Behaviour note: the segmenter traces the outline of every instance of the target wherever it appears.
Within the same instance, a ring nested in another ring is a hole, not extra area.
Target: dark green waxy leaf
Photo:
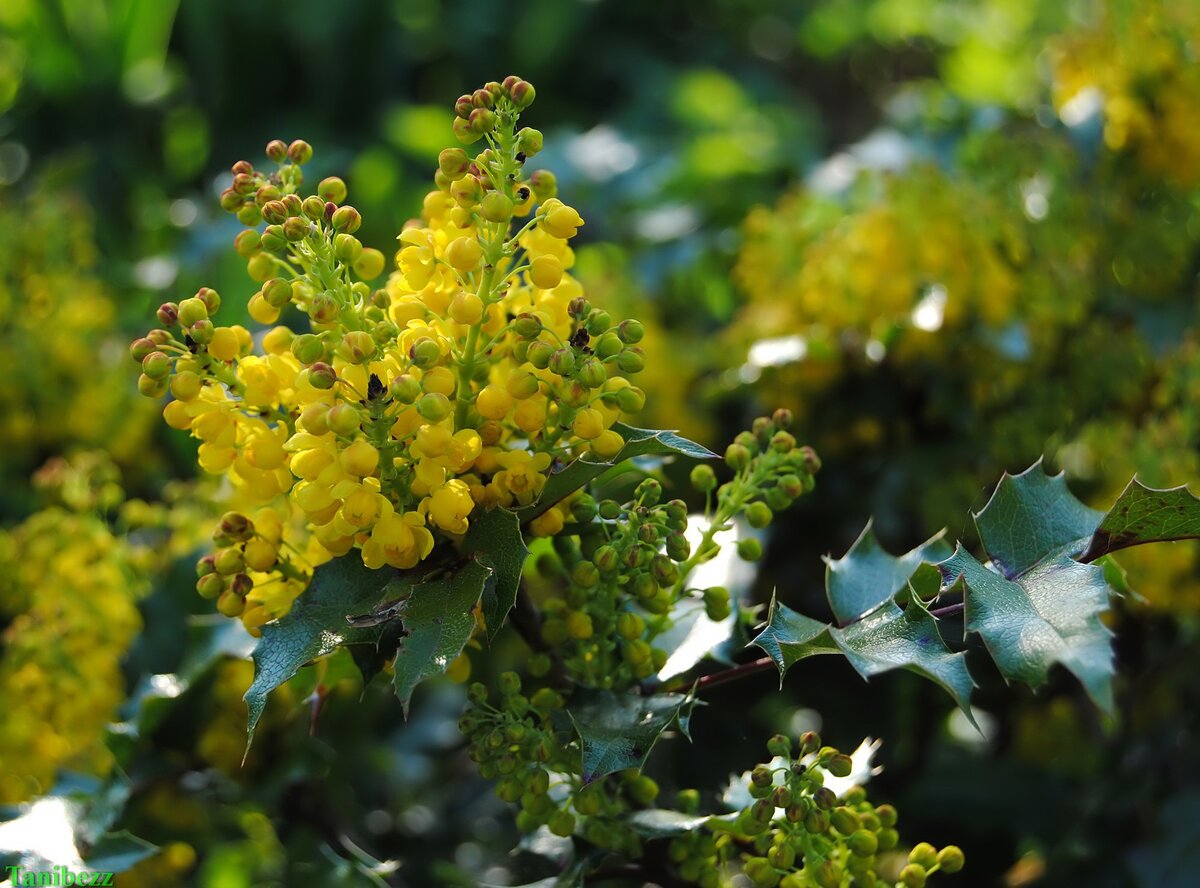
[[[402,620],[396,619],[382,624],[382,633],[375,642],[350,644],[345,647],[350,653],[354,663],[362,677],[364,685],[368,683],[383,670],[385,665],[393,661],[407,630]]]
[[[646,809],[633,812],[626,819],[626,823],[643,838],[652,839],[662,839],[690,833],[703,827],[710,819],[710,815],[690,815],[670,809]]]
[[[1039,561],[1056,552],[1079,553],[1100,524],[1103,514],[1084,505],[1069,491],[1063,474],[1048,476],[1040,461],[1019,475],[1004,475],[984,509],[975,515],[975,522],[988,556],[1003,574],[1010,579],[1030,569]]]
[[[0,810],[0,859],[5,867],[18,866],[27,871],[53,871],[60,866],[71,872],[123,872],[157,852],[158,847],[126,832],[109,832],[121,814],[130,794],[130,784],[119,774],[103,782],[83,775],[67,775],[45,796],[14,808]]]
[[[1038,687],[1045,681],[1049,668],[1058,662],[1079,678],[1098,707],[1111,712],[1113,702],[1111,684],[1113,669],[1109,630],[1101,623],[1100,614],[1107,608],[1109,592],[1101,566],[1080,564],[1063,553],[1054,554],[1037,563],[1013,580],[985,567],[960,547],[951,558],[939,565],[948,587],[961,579],[964,585],[966,631],[978,633],[1004,677]]]
[[[843,654],[864,679],[898,668],[908,669],[932,680],[944,688],[970,718],[969,698],[974,685],[966,666],[964,654],[950,651],[939,633],[936,620],[915,596],[908,607],[902,610],[894,601],[887,601],[849,626],[838,628],[802,615],[775,600],[772,604],[767,626],[753,641],[773,659],[780,673],[781,682],[788,669],[799,660],[819,654]]]
[[[660,431],[635,428],[622,423],[617,423],[611,428],[625,438],[625,445],[611,461],[594,461],[584,457],[579,457],[550,476],[538,501],[518,511],[521,522],[529,522],[615,465],[635,457],[657,455],[680,455],[704,459],[717,458],[715,454],[704,447],[680,436],[673,431]]]
[[[346,618],[369,612],[380,603],[401,597],[416,580],[389,568],[373,570],[364,566],[358,552],[352,552],[317,567],[308,588],[295,602],[290,612],[278,621],[265,625],[253,655],[256,671],[254,681],[244,696],[248,706],[248,745],[252,741],[255,728],[265,708],[268,694],[292,677],[305,663],[331,652],[341,644],[377,645],[384,636],[386,622],[368,626],[352,626]]]
[[[492,639],[500,629],[515,603],[528,551],[521,530],[521,520],[514,511],[503,508],[494,508],[471,517],[469,529],[463,540],[462,546],[465,553],[472,554],[493,570],[494,575],[484,591],[482,606],[488,639]]]
[[[686,735],[693,697],[677,694],[657,694],[643,697],[631,694],[619,694],[608,691],[576,691],[567,707],[567,712],[581,740],[584,779],[589,782],[610,773],[630,768],[640,768],[662,732],[675,722]]]
[[[429,677],[442,674],[462,651],[472,634],[476,624],[474,610],[493,574],[492,569],[472,558],[448,575],[424,582],[414,587],[403,612],[403,619],[407,633],[395,658],[394,688],[407,716],[411,696],[417,684]]]
[[[861,534],[842,558],[836,559],[826,558],[826,593],[836,620],[841,625],[849,624],[891,598],[904,589],[922,562],[940,562],[951,554],[951,547],[943,540],[943,531],[904,555],[893,556],[882,548],[873,532],[872,523],[868,522]]]
[[[1184,486],[1168,489],[1147,488],[1134,478],[1126,488],[1113,506],[1100,522],[1081,557],[1083,561],[1092,562],[1113,551],[1145,543],[1200,538],[1200,500]]]
[[[89,850],[86,861],[88,868],[95,872],[108,872],[117,873],[124,872],[158,852],[158,847],[126,831],[105,834]]]

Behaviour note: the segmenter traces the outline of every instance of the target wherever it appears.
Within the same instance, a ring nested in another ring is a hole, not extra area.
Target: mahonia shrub
[[[889,122],[905,136],[902,163],[876,170],[864,160],[852,182],[834,183],[822,173],[747,215],[734,276],[747,300],[729,334],[727,354],[749,356],[739,400],[752,392],[763,402],[791,407],[822,454],[864,466],[922,522],[939,522],[972,502],[993,474],[1046,454],[1086,484],[1098,499],[1117,495],[1132,472],[1157,485],[1193,477],[1197,442],[1194,401],[1180,382],[1194,372],[1195,258],[1198,238],[1195,113],[1200,109],[1200,78],[1186,48],[1200,39],[1200,19],[1192,8],[1150,0],[1132,5],[1097,3],[1094,16],[1044,43],[1047,82],[1040,96],[1045,114],[1011,112],[984,126],[977,109],[955,104],[935,85],[909,87]],[[1200,601],[1194,549],[1178,547],[1165,552],[1131,553],[1130,568],[1150,603],[1163,611]],[[897,532],[911,515],[872,502],[884,528]]]
[[[508,627],[528,648],[526,667],[471,684],[459,725],[470,759],[511,805],[520,831],[567,840],[553,876],[564,886],[584,878],[793,888],[888,884],[914,888],[965,865],[959,848],[901,841],[894,807],[867,801],[870,747],[846,755],[811,733],[770,738],[767,760],[735,782],[719,805],[705,804],[709,787],[678,787],[667,795],[641,768],[659,739],[688,732],[698,697],[711,687],[774,667],[782,676],[809,655],[841,654],[863,678],[905,668],[940,684],[970,718],[974,680],[964,657],[942,634],[941,621],[962,614],[1003,676],[1036,687],[1059,665],[1076,677],[1099,708],[1113,711],[1111,636],[1102,619],[1118,574],[1111,552],[1149,541],[1200,537],[1200,499],[1131,483],[1108,514],[1089,509],[1039,466],[1003,480],[975,520],[984,549],[981,559],[937,536],[900,558],[881,549],[869,526],[843,558],[829,560],[826,589],[833,622],[811,619],[775,599],[753,642],[766,656],[712,673],[700,669],[707,655],[757,623],[756,610],[701,570],[719,558],[758,562],[765,529],[814,486],[821,459],[794,435],[794,412],[780,408],[736,436],[714,469],[714,453],[673,433],[628,425],[647,398],[628,378],[644,368],[643,325],[592,305],[570,273],[581,216],[557,197],[553,174],[524,168],[542,146],[542,134],[518,122],[535,97],[531,84],[513,76],[458,98],[453,129],[463,147],[443,150],[421,217],[404,226],[389,276],[384,255],[354,237],[361,223],[343,180],[330,176],[305,196],[303,168],[313,153],[305,141],[268,143],[269,173],[239,161],[220,203],[246,226],[233,243],[258,287],[246,305],[264,332],[217,324],[222,298],[210,288],[158,308],[159,326],[132,344],[143,394],[162,398],[166,423],[199,439],[199,466],[231,482],[212,550],[198,561],[197,591],[258,638],[247,700],[251,741],[271,693],[306,665],[346,648],[364,682],[387,673],[406,714],[420,682],[439,675],[466,682],[481,651]],[[232,766],[227,719],[201,737],[199,755],[221,769]],[[676,637],[689,620],[705,624],[699,652]],[[665,467],[683,457],[698,460],[686,477]],[[240,673],[232,668],[219,687],[225,697]],[[969,275],[951,249],[939,260]],[[981,236],[971,241],[981,257],[992,247]]]

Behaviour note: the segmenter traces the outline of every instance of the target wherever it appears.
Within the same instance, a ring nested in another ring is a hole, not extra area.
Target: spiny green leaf
[[[584,780],[589,782],[610,773],[635,767],[640,769],[661,733],[673,723],[678,723],[686,734],[686,721],[694,699],[689,696],[677,694],[657,694],[644,697],[607,691],[581,691],[575,691],[567,707],[567,712],[581,741]]]
[[[350,626],[346,617],[360,614],[391,598],[399,598],[416,581],[388,568],[373,570],[365,567],[356,551],[317,566],[308,588],[295,602],[290,612],[278,621],[265,625],[253,655],[256,671],[254,680],[244,696],[248,706],[247,749],[252,741],[255,728],[265,708],[268,694],[292,677],[305,663],[329,653],[342,644],[378,644],[385,634],[385,624],[366,627]]]
[[[474,609],[493,573],[491,568],[472,558],[448,576],[428,581],[414,587],[403,612],[403,619],[407,632],[395,660],[394,688],[407,716],[413,690],[424,679],[444,673],[468,642],[476,625]]]
[[[622,423],[616,423],[611,427],[625,439],[625,445],[611,461],[594,461],[584,457],[579,457],[549,477],[538,501],[518,511],[522,523],[531,521],[617,463],[640,456],[675,454],[704,459],[717,458],[715,454],[704,447],[680,436],[675,431],[659,431],[635,428]]]
[[[672,809],[646,809],[633,812],[626,818],[626,822],[638,835],[648,839],[660,839],[673,837],[693,832],[705,826],[712,818],[708,815],[689,815]]]
[[[1007,578],[1012,579],[1028,570],[1039,561],[1056,552],[1064,551],[1078,555],[1101,522],[1103,514],[1084,505],[1069,491],[1063,474],[1048,476],[1040,460],[1023,473],[1015,476],[1006,474],[997,486],[989,502],[974,518],[985,549],[993,562]]]
[[[905,668],[932,680],[944,688],[967,715],[971,716],[969,698],[974,685],[966,666],[964,654],[950,651],[938,631],[937,622],[915,595],[906,609],[901,609],[893,600],[886,601],[854,623],[842,628],[808,618],[773,599],[767,625],[752,643],[763,649],[774,661],[780,673],[781,684],[788,669],[799,660],[819,654],[843,654],[864,679],[898,668]]]
[[[904,555],[897,557],[890,554],[881,547],[873,531],[872,522],[868,522],[861,534],[842,558],[836,559],[826,558],[826,588],[827,596],[837,622],[844,625],[858,619],[886,601],[890,600],[906,586],[919,566],[924,562],[938,562],[949,556],[952,550],[943,539],[944,530]]]
[[[394,659],[406,631],[403,620],[397,619],[381,624],[382,632],[378,639],[372,643],[353,643],[346,646],[362,678],[364,686],[383,670],[384,666]]]
[[[1100,522],[1081,557],[1082,561],[1091,562],[1113,551],[1145,543],[1200,538],[1200,500],[1184,486],[1168,489],[1148,488],[1135,479],[1129,483],[1113,506]]]
[[[469,529],[463,540],[462,547],[465,554],[473,554],[494,571],[493,582],[489,582],[484,592],[482,606],[488,639],[491,640],[500,629],[515,603],[528,551],[521,530],[521,521],[513,511],[499,507],[471,516]]]
[[[1039,561],[1014,580],[986,568],[959,546],[951,558],[939,565],[947,587],[961,579],[964,583],[966,630],[980,635],[1004,677],[1037,687],[1044,683],[1050,666],[1059,662],[1078,677],[1100,709],[1112,712],[1111,681],[1113,670],[1110,633],[1098,616],[1107,608],[1109,591],[1100,566],[1080,564],[1061,552]]]

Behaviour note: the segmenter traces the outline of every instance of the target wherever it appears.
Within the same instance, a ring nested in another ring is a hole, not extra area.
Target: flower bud
[[[558,257],[551,254],[545,254],[533,259],[526,274],[535,287],[542,289],[551,289],[558,286],[564,274],[562,262]]]
[[[447,417],[451,410],[449,400],[445,395],[438,393],[427,393],[422,395],[416,403],[417,410],[420,415],[431,422],[438,422]]]
[[[331,221],[335,230],[339,231],[343,231],[350,234],[358,230],[361,225],[361,216],[358,210],[351,206],[339,206],[333,213]]]
[[[482,135],[491,131],[495,128],[497,118],[494,112],[487,108],[476,108],[470,112],[468,119],[468,126],[472,132],[478,135]]]
[[[439,169],[451,182],[462,176],[467,170],[470,164],[470,159],[463,148],[446,148],[439,153],[438,160]]]
[[[160,323],[165,327],[170,327],[175,325],[178,321],[178,306],[176,303],[169,302],[161,304],[157,311],[156,315]]]
[[[214,572],[200,577],[196,584],[196,590],[204,599],[214,599],[221,595],[225,590],[225,580],[221,575]]]
[[[543,147],[543,136],[541,132],[529,127],[523,127],[516,135],[517,152],[523,156],[522,161],[539,153]]]
[[[414,342],[410,348],[409,357],[413,364],[422,370],[431,368],[441,362],[442,358],[441,349],[435,341],[427,337],[423,337]]]
[[[620,370],[626,373],[636,374],[645,368],[645,356],[641,349],[636,347],[631,347],[622,351],[617,359],[617,364]]]
[[[313,152],[312,147],[306,142],[302,140],[295,140],[287,147],[287,157],[293,164],[302,165],[307,163],[312,160]]]
[[[370,334],[364,331],[349,331],[343,339],[341,352],[347,361],[353,364],[362,364],[376,353],[376,344]]]
[[[472,144],[482,138],[481,134],[473,130],[467,120],[467,119],[460,117],[454,120],[452,128],[455,136],[462,144]]]
[[[508,94],[513,103],[519,110],[523,110],[529,107],[535,99],[536,93],[533,85],[523,80],[518,80],[508,88]]]
[[[340,204],[346,199],[347,193],[347,189],[344,181],[340,177],[332,176],[321,180],[317,187],[317,195],[324,201]]]
[[[182,301],[179,305],[178,314],[178,320],[185,327],[192,327],[199,321],[208,319],[208,310],[204,302],[200,298],[192,297]]]
[[[338,260],[347,265],[352,265],[361,255],[363,251],[363,244],[352,235],[345,233],[340,233],[334,236],[334,252]]]
[[[623,343],[632,345],[641,341],[644,336],[644,325],[639,321],[632,319],[627,319],[618,326],[617,333]]]
[[[172,364],[171,360],[165,353],[154,351],[145,356],[142,362],[142,373],[153,380],[163,380],[170,373]]]
[[[561,376],[569,376],[575,368],[575,357],[573,351],[569,348],[559,348],[554,351],[550,358],[548,366],[552,372]]]
[[[337,380],[337,375],[333,367],[322,361],[318,361],[310,366],[308,372],[308,381],[315,388],[321,390],[326,390],[331,389]]]
[[[513,200],[498,191],[490,191],[483,198],[481,202],[481,214],[487,221],[500,223],[509,221],[513,215],[514,207]]]
[[[790,759],[793,749],[792,740],[786,736],[781,734],[777,734],[770,738],[767,744],[768,753],[773,756],[786,758]],[[791,803],[790,800],[779,805],[777,800],[777,807],[787,808]],[[724,597],[728,600],[728,591]],[[709,590],[706,590],[706,598]],[[714,589],[721,587],[711,587]]]
[[[394,380],[390,388],[392,397],[397,401],[403,404],[412,404],[421,394],[420,382],[413,376],[409,374],[402,374]]]
[[[539,336],[543,328],[541,319],[535,315],[523,313],[516,318],[513,323],[513,328],[517,335],[525,339],[534,339]]]
[[[460,271],[465,272],[471,271],[478,267],[483,257],[483,250],[477,239],[473,236],[464,236],[451,241],[447,246],[445,252],[445,259],[451,266]]]
[[[645,392],[634,385],[618,390],[616,398],[619,409],[624,413],[630,414],[640,412],[644,407],[646,400]]]
[[[287,241],[295,243],[303,240],[313,232],[312,222],[303,217],[289,217],[283,224],[283,234]]]
[[[924,888],[927,878],[927,874],[925,868],[919,865],[910,863],[903,868],[899,874],[899,883],[906,888]]]
[[[763,502],[757,501],[748,505],[745,511],[746,518],[752,527],[758,529],[764,528],[770,524],[773,517],[772,509]]]
[[[385,268],[386,260],[382,252],[373,248],[365,248],[353,264],[353,268],[356,275],[365,280],[371,280],[379,276]]]
[[[849,776],[853,768],[853,763],[851,757],[844,754],[838,753],[829,760],[825,767],[834,776],[840,778],[844,778]]]
[[[961,871],[965,863],[965,857],[962,851],[958,846],[951,845],[943,848],[938,852],[937,858],[937,862],[943,872],[951,874]]]
[[[555,175],[547,170],[537,170],[530,175],[527,183],[540,203],[555,198],[557,192],[557,181]]]
[[[727,465],[735,471],[740,471],[749,465],[751,458],[750,451],[744,445],[735,442],[729,445],[725,452],[724,458]]]

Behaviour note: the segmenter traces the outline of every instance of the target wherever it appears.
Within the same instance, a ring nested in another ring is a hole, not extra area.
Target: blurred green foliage
[[[1200,11],[1164,0],[823,0],[819,2],[536,0],[517,5],[470,0],[275,4],[234,0],[8,0],[0,5],[0,498],[6,562],[25,562],[3,589],[0,675],[14,675],[20,628],[44,597],[48,632],[78,632],[79,603],[109,593],[117,561],[152,589],[140,604],[145,629],[101,698],[128,698],[109,744],[135,786],[122,824],[165,849],[123,878],[126,885],[472,884],[538,874],[533,852],[505,859],[515,835],[510,816],[465,760],[455,726],[462,694],[450,683],[418,691],[409,723],[378,686],[362,690],[337,661],[307,668],[269,709],[252,757],[241,765],[245,643],[214,627],[194,593],[188,545],[215,498],[180,475],[190,443],[162,430],[137,399],[122,349],[156,304],[206,285],[241,294],[250,283],[225,246],[235,230],[215,206],[229,164],[279,135],[317,144],[320,174],[343,170],[368,223],[362,240],[381,249],[418,205],[451,122],[450,97],[513,70],[539,83],[538,121],[558,131],[543,159],[587,219],[577,269],[596,304],[647,318],[649,418],[716,445],[763,408],[791,405],[825,462],[817,493],[793,519],[777,522],[762,573],[747,594],[761,602],[776,584],[787,602],[819,615],[821,554],[844,551],[869,513],[889,548],[900,550],[975,507],[997,475],[1045,455],[1104,507],[1134,470],[1149,484],[1183,484],[1200,474],[1196,305],[1200,233]],[[867,734],[885,738],[877,796],[896,799],[912,832],[965,847],[970,884],[1186,885],[1194,872],[1200,573],[1192,544],[1122,558],[1138,593],[1120,606],[1118,720],[1099,725],[1076,687],[1058,680],[1038,698],[988,682],[980,693],[984,733],[966,731],[937,692],[901,675],[862,685],[840,665],[818,661],[782,696],[765,680],[714,694],[707,713],[735,707],[744,718],[694,718],[695,743],[649,763],[665,787],[748,768],[759,736],[814,726],[847,749]],[[36,511],[63,479],[33,488],[33,472],[49,459],[100,448],[122,469],[128,504],[77,497],[65,512]],[[30,546],[57,526],[75,548],[114,531],[121,539],[101,572],[85,558],[47,588],[41,581],[61,545]],[[100,726],[45,746],[40,767],[103,770]],[[0,765],[29,795],[50,790],[48,775],[6,757]],[[500,668],[521,653],[501,649],[488,659]]]

